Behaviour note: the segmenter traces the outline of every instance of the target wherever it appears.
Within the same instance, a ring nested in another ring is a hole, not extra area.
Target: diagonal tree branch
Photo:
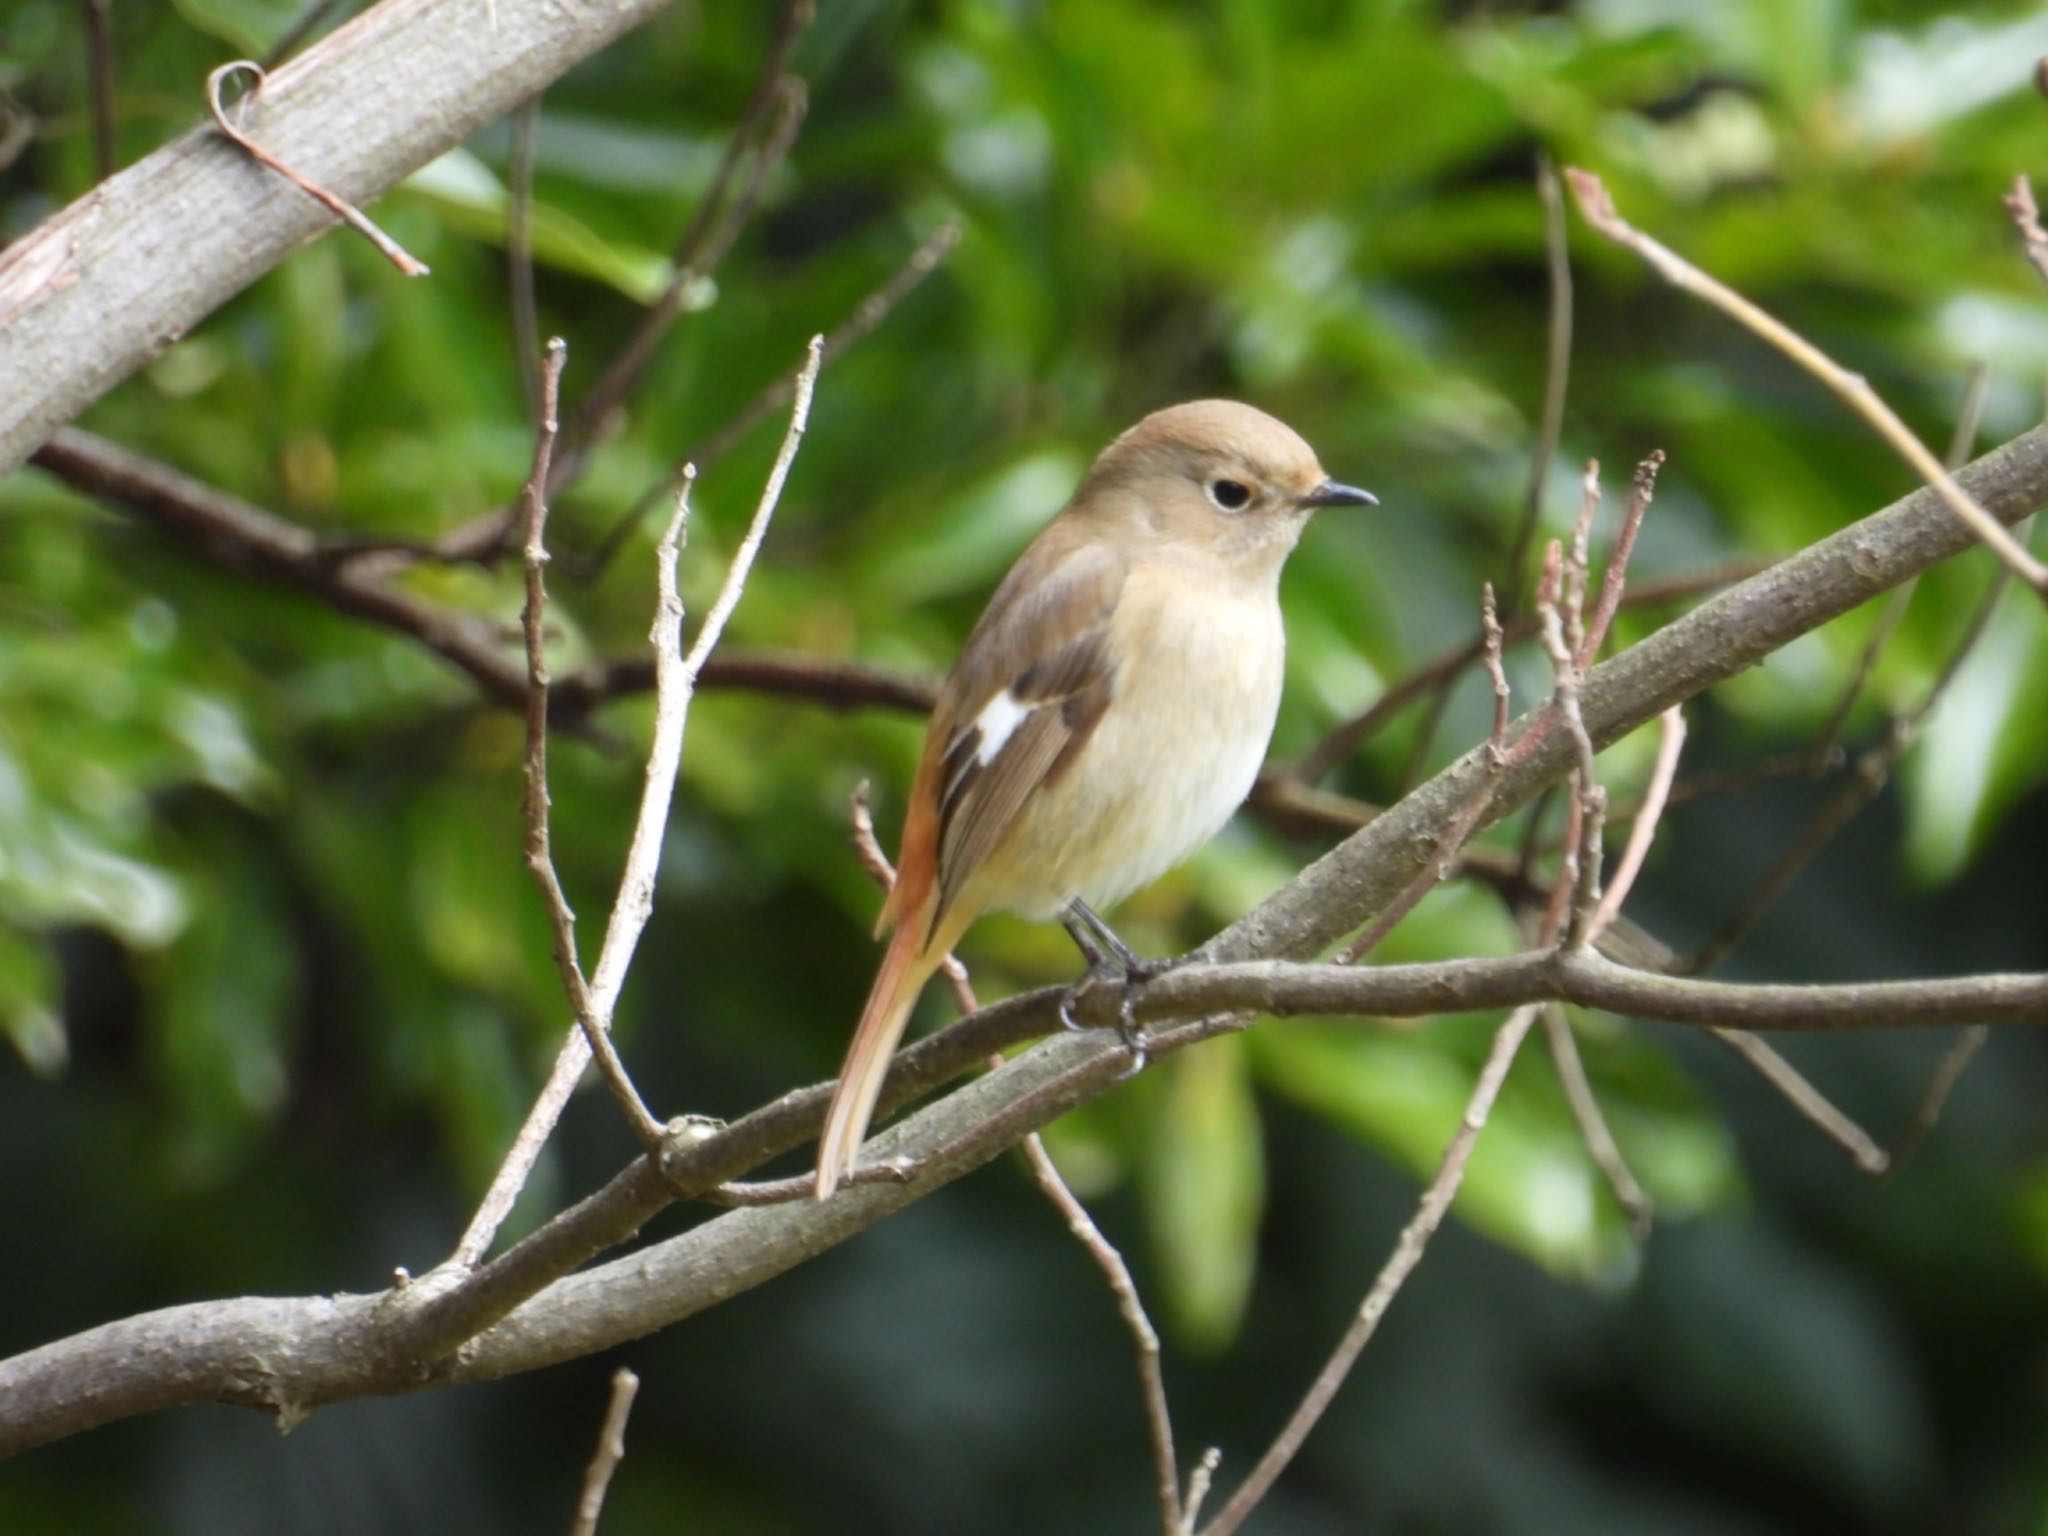
[[[109,179],[0,253],[0,319],[7,327],[7,347],[0,365],[0,476],[12,470],[54,431],[307,240],[333,226],[333,215],[241,153],[209,125],[196,128]],[[611,0],[604,4],[564,4],[557,0],[496,0],[494,25],[477,26],[475,6],[439,0],[383,0],[281,67],[250,110],[245,129],[279,157],[351,203],[361,205],[516,106],[579,61],[666,7],[668,0]]]

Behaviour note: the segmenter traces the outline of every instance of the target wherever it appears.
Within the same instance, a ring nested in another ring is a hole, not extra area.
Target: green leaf
[[[1629,1242],[1603,1206],[1596,1178],[1575,1126],[1555,1096],[1531,1091],[1527,1080],[1539,1045],[1532,1039],[1475,1146],[1454,1209],[1462,1219],[1562,1276],[1586,1280],[1617,1278],[1633,1263]],[[1421,1180],[1433,1176],[1459,1124],[1477,1068],[1446,1050],[1441,1023],[1428,1035],[1375,1033],[1357,1024],[1293,1023],[1257,1033],[1255,1054],[1260,1081],[1391,1156]]]
[[[674,272],[667,256],[646,247],[597,234],[575,217],[536,198],[530,205],[531,243],[535,261],[602,282],[640,303],[650,303],[660,294]],[[480,159],[459,148],[443,155],[406,178],[401,189],[434,207],[450,227],[476,238],[504,243],[510,210],[510,192]],[[702,278],[685,291],[685,310],[705,308],[716,296],[716,286]]]
[[[68,1060],[68,1039],[56,1008],[60,997],[55,959],[41,938],[0,926],[0,1030],[35,1075],[48,1078],[61,1074]]]
[[[1141,1186],[1170,1325],[1191,1349],[1219,1350],[1235,1335],[1248,1299],[1255,1263],[1257,1230],[1264,1202],[1264,1165],[1259,1111],[1251,1089],[1247,1045],[1242,1036],[1223,1036],[1163,1063],[1140,1150]]]
[[[249,57],[260,57],[270,52],[304,9],[304,0],[173,0],[174,9],[193,28],[229,43]]]

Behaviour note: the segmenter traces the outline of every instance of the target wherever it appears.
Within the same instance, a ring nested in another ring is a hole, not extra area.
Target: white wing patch
[[[985,767],[994,760],[1017,727],[1031,712],[1030,707],[1020,704],[1007,689],[994,695],[975,719],[973,727],[979,734],[975,756],[979,765]]]

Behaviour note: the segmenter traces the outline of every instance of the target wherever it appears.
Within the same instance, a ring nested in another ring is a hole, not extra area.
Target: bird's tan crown
[[[1314,450],[1298,433],[1272,415],[1242,402],[1209,398],[1175,405],[1149,414],[1111,443],[1097,461],[1096,473],[1120,479],[1155,471],[1178,472],[1197,462],[1238,465],[1259,481],[1284,493],[1305,494],[1325,476]]]

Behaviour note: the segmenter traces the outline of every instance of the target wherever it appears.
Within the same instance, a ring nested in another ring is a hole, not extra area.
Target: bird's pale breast
[[[1284,635],[1275,587],[1260,581],[1239,596],[1219,597],[1217,583],[1196,582],[1183,570],[1154,568],[1134,572],[1117,613],[1114,651],[1120,659],[1112,703],[1069,770],[1034,794],[977,880],[979,905],[1041,919],[1055,915],[1075,898],[1106,904],[1148,883],[1201,846],[1221,828],[1249,793],[1265,754],[1278,708],[1284,668]]]

